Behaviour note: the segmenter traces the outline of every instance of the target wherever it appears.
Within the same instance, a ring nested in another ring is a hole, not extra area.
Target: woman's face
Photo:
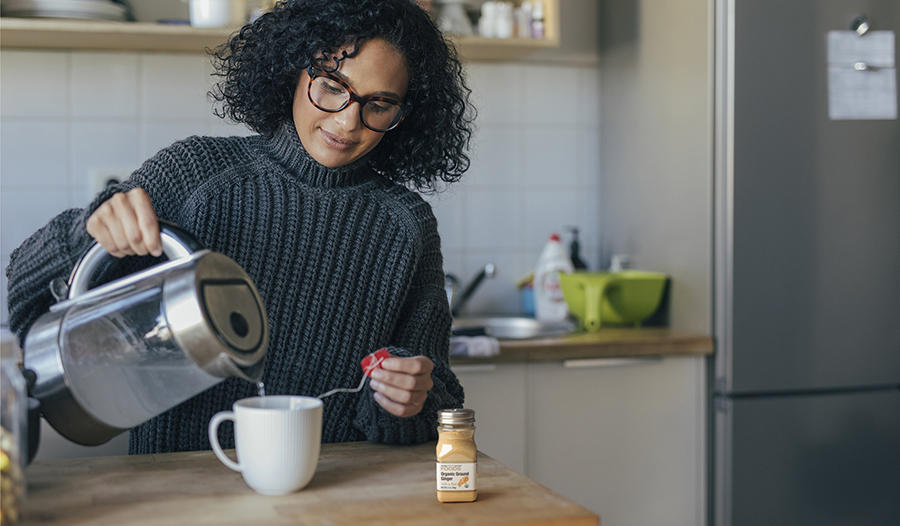
[[[308,73],[304,70],[295,91],[292,112],[295,126],[303,146],[317,162],[328,167],[337,167],[349,164],[361,158],[377,146],[385,133],[370,130],[361,122],[359,103],[352,102],[340,112],[330,113],[318,109],[310,102],[307,92],[310,80]],[[408,85],[408,71],[402,56],[393,46],[379,39],[362,42],[357,56],[341,60],[338,71],[333,73],[349,84],[353,91],[361,97],[376,95],[391,97],[401,102],[405,96]]]

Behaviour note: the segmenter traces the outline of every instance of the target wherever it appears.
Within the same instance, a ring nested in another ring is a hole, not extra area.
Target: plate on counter
[[[127,10],[125,6],[105,0],[5,0],[0,3],[0,15],[9,17],[32,18],[66,18],[113,21],[126,21]]]

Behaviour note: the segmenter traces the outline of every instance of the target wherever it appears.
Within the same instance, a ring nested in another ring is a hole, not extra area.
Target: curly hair
[[[339,61],[355,55],[364,41],[379,38],[393,45],[404,57],[410,78],[405,102],[412,105],[412,111],[398,127],[386,133],[369,157],[369,164],[376,172],[396,182],[425,191],[436,189],[440,181],[452,184],[469,168],[468,146],[472,136],[475,111],[470,102],[471,91],[466,84],[463,68],[455,47],[442,35],[426,12],[410,0],[290,0],[277,3],[274,9],[245,26],[226,43],[211,51],[216,76],[223,77],[209,94],[217,102],[216,115],[245,124],[260,134],[271,135],[286,122],[292,122],[292,102],[301,73],[310,65]],[[335,57],[341,48],[350,50]]]

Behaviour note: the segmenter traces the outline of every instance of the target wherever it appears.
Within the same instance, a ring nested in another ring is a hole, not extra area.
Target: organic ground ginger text
[[[447,409],[438,412],[438,430],[439,434],[436,452],[437,462],[437,497],[440,502],[473,502],[477,496],[477,451],[474,439],[474,411],[469,409]]]

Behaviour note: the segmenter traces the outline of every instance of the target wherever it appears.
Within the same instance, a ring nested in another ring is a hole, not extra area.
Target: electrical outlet
[[[121,182],[127,179],[136,168],[130,167],[114,166],[112,167],[95,167],[91,169],[89,173],[90,177],[90,188],[91,194],[95,196],[109,185]]]

